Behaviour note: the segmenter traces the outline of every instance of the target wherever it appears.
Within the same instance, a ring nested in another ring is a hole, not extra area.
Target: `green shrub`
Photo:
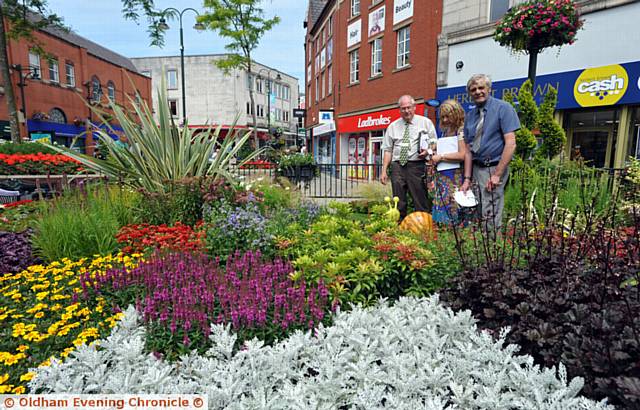
[[[14,154],[35,154],[39,153],[46,154],[57,154],[56,151],[41,143],[35,142],[25,142],[21,143],[0,143],[0,154],[5,154],[9,155]]]
[[[52,261],[64,258],[77,259],[98,254],[103,255],[114,252],[118,247],[115,235],[122,226],[133,222],[132,206],[137,197],[136,193],[117,187],[100,185],[74,190],[52,200],[39,202],[39,209],[40,215],[35,224],[35,233],[33,237],[33,245],[37,253],[47,261]]]

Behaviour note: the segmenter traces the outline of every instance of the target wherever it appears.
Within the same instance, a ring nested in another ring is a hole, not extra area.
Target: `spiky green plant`
[[[77,160],[87,167],[97,172],[122,181],[126,184],[135,188],[142,188],[149,192],[165,192],[171,184],[166,182],[182,180],[186,178],[208,176],[214,179],[221,177],[233,182],[235,177],[230,168],[231,161],[249,138],[250,132],[241,133],[235,127],[237,116],[232,125],[232,130],[225,139],[220,138],[221,126],[197,132],[189,128],[186,123],[181,127],[175,123],[169,109],[165,81],[157,91],[158,102],[157,123],[151,109],[146,103],[129,98],[133,111],[133,115],[117,104],[109,101],[109,106],[113,111],[115,120],[122,128],[129,142],[129,146],[125,148],[115,142],[106,131],[114,131],[101,110],[91,105],[87,104],[107,128],[96,130],[100,144],[108,151],[109,162],[81,154],[64,147],[51,145],[53,149]],[[257,150],[242,160],[238,165],[251,160],[261,152]],[[211,158],[215,149],[218,153]]]

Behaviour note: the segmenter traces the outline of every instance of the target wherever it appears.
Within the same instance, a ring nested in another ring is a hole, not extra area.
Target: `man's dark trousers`
[[[420,211],[429,212],[428,205],[427,193],[423,178],[425,171],[425,162],[422,160],[418,161],[408,161],[405,166],[401,166],[398,161],[393,161],[391,165],[391,178],[393,195],[399,197],[398,208],[402,220],[407,214],[407,191],[411,195],[414,205],[416,211]]]

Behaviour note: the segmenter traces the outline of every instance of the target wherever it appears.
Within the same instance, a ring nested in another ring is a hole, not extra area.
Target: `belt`
[[[408,159],[407,164],[412,163],[423,163],[426,161],[422,159],[418,159],[420,160],[409,160]],[[401,161],[397,160],[396,160],[391,162],[398,163]]]
[[[475,159],[472,161],[474,165],[482,168],[491,167],[497,166],[499,164],[499,160],[493,161],[491,162],[487,161],[483,161]]]

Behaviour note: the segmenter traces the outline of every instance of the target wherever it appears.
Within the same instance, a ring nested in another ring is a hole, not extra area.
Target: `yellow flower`
[[[26,390],[24,386],[19,386],[15,388],[14,388],[12,392],[15,394],[24,394]]]
[[[0,384],[2,384],[6,382],[9,378],[9,374],[7,373],[3,374],[5,375],[0,376]]]
[[[23,353],[19,353],[16,355],[12,355],[4,360],[5,365],[10,366],[14,365],[15,364],[21,359],[26,357],[27,356]]]
[[[11,295],[11,299],[16,300],[18,300],[22,298],[22,295],[19,293],[17,293],[12,296]]]
[[[29,372],[24,374],[20,377],[20,381],[30,381],[35,375],[35,373],[33,372]]]
[[[13,386],[14,385],[0,385],[0,394],[3,394],[8,393],[12,390]]]
[[[44,312],[39,312],[35,314],[34,317],[39,319],[40,318],[41,318],[45,316]]]
[[[37,301],[38,300],[42,300],[48,296],[50,292],[48,291],[44,291],[36,294]]]
[[[19,352],[24,352],[29,349],[29,346],[25,345],[20,345],[16,350]]]

